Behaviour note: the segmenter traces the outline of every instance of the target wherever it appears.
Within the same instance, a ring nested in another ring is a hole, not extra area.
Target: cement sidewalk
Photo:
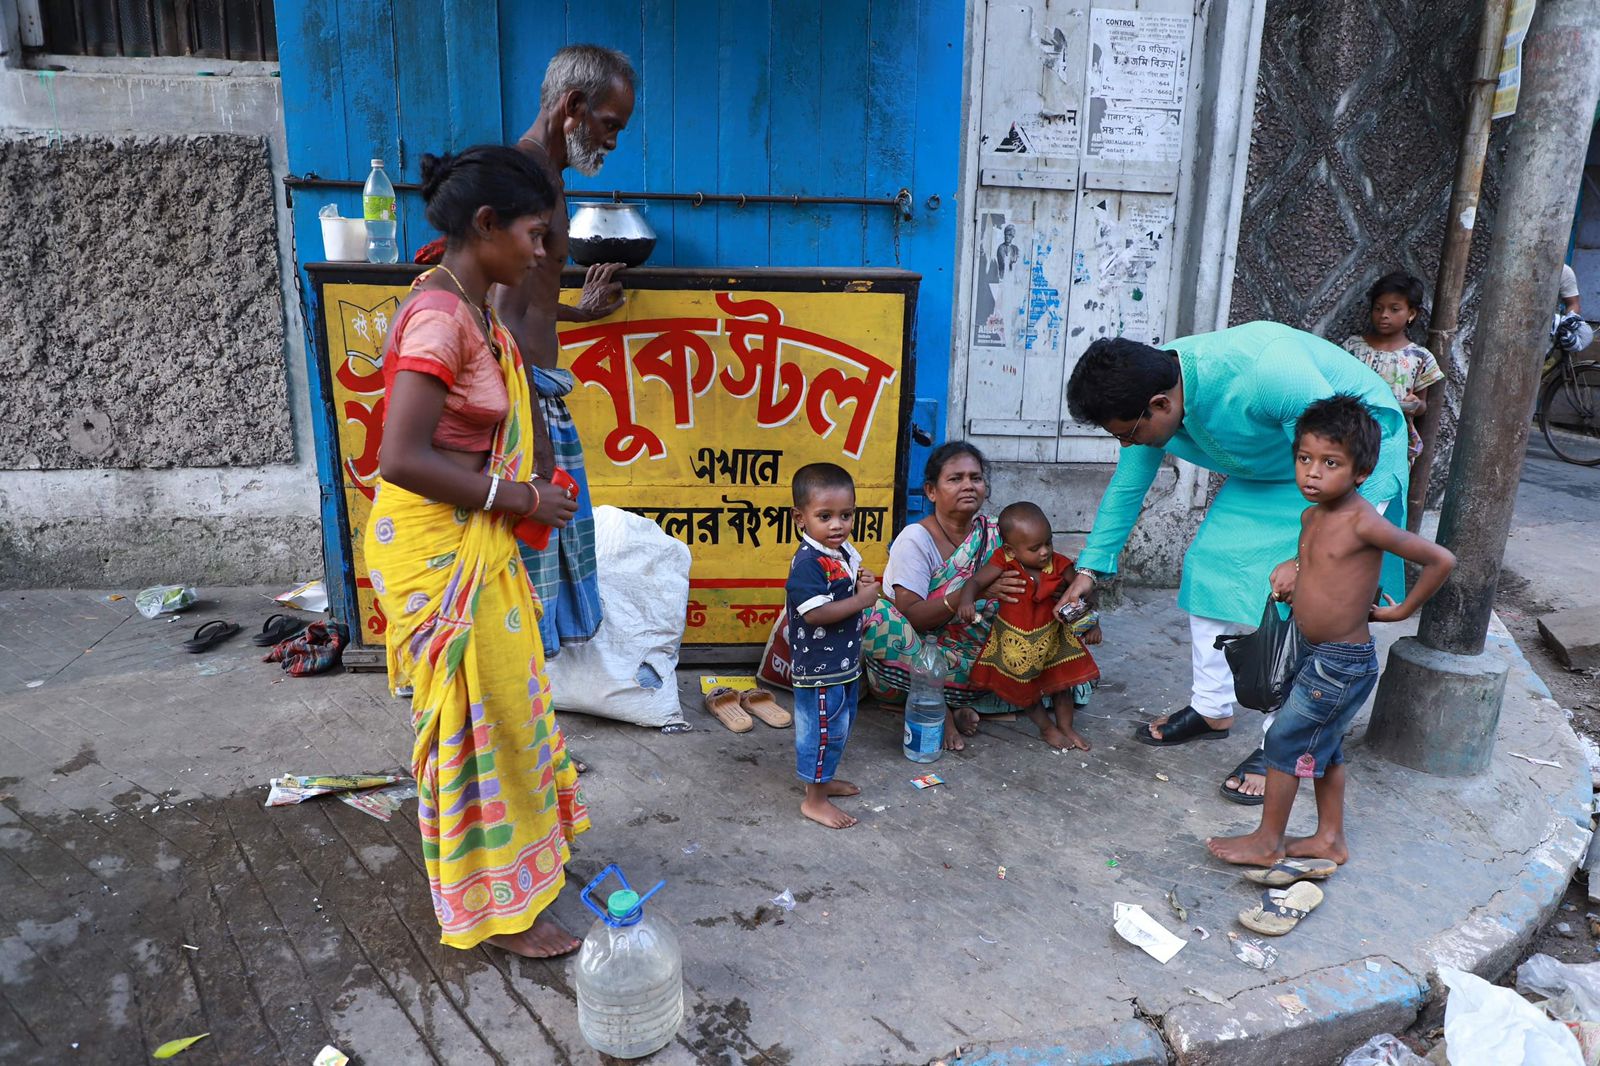
[[[729,735],[699,710],[692,675],[680,676],[694,732],[672,736],[571,715],[564,727],[593,770],[584,780],[595,824],[569,869],[579,881],[615,860],[636,881],[668,880],[659,902],[684,941],[688,1015],[677,1041],[650,1061],[662,1063],[922,1063],[963,1053],[963,1062],[1330,1063],[1374,1032],[1404,1029],[1430,996],[1429,975],[1440,962],[1497,974],[1557,902],[1588,837],[1589,773],[1570,729],[1517,652],[1492,771],[1468,782],[1428,778],[1351,750],[1351,863],[1329,883],[1327,902],[1278,946],[1282,957],[1263,973],[1233,958],[1227,935],[1257,893],[1204,851],[1205,836],[1253,827],[1257,812],[1223,802],[1216,785],[1257,739],[1252,719],[1225,741],[1157,751],[1131,742],[1133,725],[1186,699],[1188,630],[1169,593],[1136,591],[1106,618],[1107,643],[1096,653],[1108,680],[1080,723],[1097,746],[1091,754],[1054,754],[1025,722],[989,725],[967,752],[934,765],[948,784],[920,793],[898,748],[899,718],[865,708],[842,771],[862,786],[859,828],[831,833],[799,819],[789,731]],[[262,784],[273,774],[395,769],[409,761],[408,709],[369,674],[286,680],[240,639],[205,657],[175,649],[197,622],[219,614],[255,626],[272,608],[258,589],[209,593],[211,600],[181,622],[147,621],[98,592],[0,593],[0,1060],[10,1063],[143,1062],[162,1040],[209,1031],[183,1063],[306,1063],[328,1042],[366,1063],[597,1063],[578,1035],[569,964],[440,948],[425,891],[412,809],[387,825],[330,799],[266,811]],[[1112,933],[1112,905],[1134,902],[1191,941],[1165,968]],[[588,918],[570,890],[555,912],[579,932]],[[1175,887],[1190,916],[1181,924],[1165,902]],[[770,902],[787,888],[798,903],[789,913]],[[1314,813],[1304,802],[1294,824],[1308,829]]]

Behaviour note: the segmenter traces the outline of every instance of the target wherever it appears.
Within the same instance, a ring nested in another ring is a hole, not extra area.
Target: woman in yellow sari
[[[491,284],[513,285],[542,259],[555,193],[543,170],[515,149],[483,145],[454,156],[423,157],[422,174],[428,220],[449,239],[441,265],[420,277],[392,324],[384,361],[386,395],[379,486],[365,537],[365,558],[385,616],[390,686],[411,685],[422,848],[443,944],[465,949],[485,942],[531,958],[572,952],[579,942],[543,912],[562,889],[570,841],[589,824],[576,773],[551,709],[538,623],[541,610],[519,556],[513,528],[525,520],[561,528],[577,508],[567,494],[533,475],[531,418],[536,417],[518,348],[485,302]]]

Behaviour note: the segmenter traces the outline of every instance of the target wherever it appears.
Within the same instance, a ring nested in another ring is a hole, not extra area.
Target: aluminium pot
[[[657,236],[644,218],[642,205],[627,203],[599,202],[580,202],[575,207],[569,223],[569,253],[573,262],[582,266],[618,261],[629,267],[637,267],[646,262],[655,247]]]

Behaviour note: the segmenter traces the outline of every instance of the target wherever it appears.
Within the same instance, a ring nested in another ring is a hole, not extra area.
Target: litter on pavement
[[[1235,957],[1247,965],[1264,971],[1278,959],[1278,951],[1258,938],[1245,936],[1234,932],[1229,932],[1230,947]]]
[[[273,779],[265,807],[297,804],[314,797],[336,792],[356,791],[394,784],[402,779],[395,775],[336,775],[310,776],[285,774],[281,778]]]
[[[1114,929],[1126,941],[1140,948],[1164,965],[1189,943],[1174,934],[1145,912],[1142,906],[1117,902],[1114,906]]]

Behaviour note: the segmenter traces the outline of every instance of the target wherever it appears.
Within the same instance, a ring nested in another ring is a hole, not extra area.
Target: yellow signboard
[[[347,519],[348,545],[355,577],[358,620],[357,641],[364,644],[382,645],[386,623],[376,599],[364,560],[365,531],[378,476],[378,458],[384,409],[384,388],[380,359],[392,320],[409,290],[407,286],[331,283],[322,288],[332,405],[337,435],[337,456]]]
[[[749,288],[633,288],[621,313],[596,323],[562,325],[560,363],[578,382],[567,401],[583,440],[593,502],[643,514],[690,547],[693,561],[684,641],[693,644],[743,644],[764,642],[783,603],[783,585],[798,538],[791,514],[790,479],[806,463],[828,460],[850,471],[857,485],[856,543],[868,567],[881,570],[893,524],[908,294],[855,283],[828,291],[762,291],[756,278]],[[385,624],[365,577],[362,542],[377,470],[383,394],[379,355],[405,286],[329,283],[322,287],[330,374],[362,640],[379,644]]]

